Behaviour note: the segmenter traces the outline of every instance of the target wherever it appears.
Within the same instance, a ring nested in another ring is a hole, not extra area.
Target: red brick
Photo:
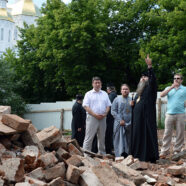
[[[70,143],[69,145],[68,143],[68,152],[72,155],[79,155],[83,156],[82,152],[77,149],[74,145]]]
[[[66,176],[67,180],[71,182],[72,183],[77,184],[80,176],[81,172],[78,168],[72,165],[69,165],[67,171]]]
[[[45,152],[44,148],[42,144],[39,140],[39,139],[36,134],[36,130],[37,131],[33,125],[31,124],[30,123],[27,129],[27,131],[23,132],[21,136],[22,140],[25,145],[36,145],[39,149],[41,153],[45,153]]]
[[[2,116],[2,120],[3,124],[4,124],[16,130],[21,132],[27,130],[28,126],[29,126],[29,122],[18,116],[13,114],[6,114]]]
[[[14,181],[18,182],[23,180],[24,174],[25,173],[24,170],[24,160],[23,160],[19,158],[10,158],[8,159],[2,159],[2,165],[0,165],[0,171],[5,173],[5,178],[10,181]]]
[[[181,166],[171,166],[167,168],[167,173],[173,175],[177,176],[175,175],[181,175],[185,173],[185,167]]]
[[[48,181],[50,181],[57,178],[58,177],[60,177],[64,179],[66,174],[66,170],[65,165],[62,161],[61,163],[56,164],[54,167],[48,168],[44,171],[45,179]]]
[[[34,185],[41,186],[47,186],[47,183],[44,182],[40,180],[36,179],[26,176],[25,177],[25,181],[29,183],[31,183],[29,184],[36,186]]]
[[[72,155],[72,157],[70,157],[70,158],[66,160],[66,163],[69,165],[70,164],[78,167],[82,165],[83,164],[80,158],[76,155]]]
[[[57,151],[56,154],[59,160],[62,161],[64,160],[62,159],[67,159],[71,157],[71,156],[67,151],[60,147]]]
[[[50,145],[61,138],[61,134],[60,130],[55,127],[56,126],[52,126],[47,128],[46,128],[36,134],[39,140],[43,145],[45,147],[50,147]]]
[[[50,167],[55,165],[58,161],[56,157],[55,158],[55,153],[53,152],[49,152],[51,153],[47,153],[42,155],[38,158],[38,161],[41,161],[43,163],[44,167],[48,167],[49,166]]]

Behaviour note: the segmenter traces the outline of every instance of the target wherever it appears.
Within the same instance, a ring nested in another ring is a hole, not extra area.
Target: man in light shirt
[[[83,102],[83,106],[85,109],[87,113],[86,124],[86,132],[83,147],[86,150],[91,151],[92,144],[94,136],[97,134],[98,142],[98,153],[101,154],[105,154],[105,141],[106,121],[106,117],[110,109],[111,103],[109,99],[108,95],[105,91],[101,90],[102,84],[101,79],[98,77],[93,77],[92,82],[93,89],[87,92],[85,95]]]
[[[182,75],[180,74],[175,74],[174,77],[174,81],[172,85],[171,86],[166,88],[160,95],[162,97],[167,96],[168,100],[167,105],[167,111],[165,121],[165,129],[163,139],[163,145],[161,151],[160,158],[166,158],[166,156],[170,153],[169,151],[171,143],[172,137],[172,132],[175,124],[176,126],[176,141],[173,149],[174,153],[175,154],[179,153],[183,148],[184,150],[184,139],[185,119],[186,117],[185,112],[184,103],[186,99],[186,87],[182,85],[183,79]]]

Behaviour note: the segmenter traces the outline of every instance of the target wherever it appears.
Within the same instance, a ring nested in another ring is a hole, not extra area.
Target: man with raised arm
[[[162,97],[167,96],[167,111],[165,121],[165,129],[163,139],[163,144],[160,155],[160,158],[166,158],[166,156],[170,153],[169,151],[172,138],[172,131],[174,127],[175,124],[176,128],[176,141],[173,149],[174,153],[175,154],[179,152],[183,149],[184,149],[184,133],[186,120],[185,112],[184,103],[186,100],[186,87],[182,85],[183,80],[183,76],[180,74],[175,74],[174,77],[173,84],[169,87],[168,87],[159,95]]]
[[[143,73],[139,83],[136,91],[137,95],[135,96],[133,112],[133,116],[131,128],[131,144],[130,153],[134,156],[132,157],[137,158],[141,161],[143,161],[155,163],[158,158],[159,160],[158,146],[157,133],[156,112],[156,108],[157,88],[156,79],[152,66],[152,61],[147,54],[147,59],[146,57],[145,61],[147,65],[147,72]]]

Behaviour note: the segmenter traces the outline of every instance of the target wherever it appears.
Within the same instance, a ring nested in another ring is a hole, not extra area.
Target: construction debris
[[[139,185],[146,186],[150,185],[161,186],[181,186],[186,185],[186,150],[166,159],[158,160],[156,164],[141,162],[137,159],[133,159],[131,155],[126,158],[121,157],[116,159],[111,155],[101,155],[90,152],[80,148],[76,140],[72,140],[62,135],[59,129],[53,126],[50,127],[38,132],[30,121],[25,120],[15,115],[10,114],[10,107],[0,107],[0,117],[2,117],[0,124],[0,186],[81,186],[132,186]]]

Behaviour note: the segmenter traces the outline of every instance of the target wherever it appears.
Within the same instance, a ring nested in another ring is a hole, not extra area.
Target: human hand
[[[131,106],[134,106],[134,101],[133,99],[130,103]]]
[[[145,58],[145,61],[149,69],[150,68],[152,67],[152,61],[150,57],[149,59],[149,54],[147,54],[147,58]]]
[[[125,125],[125,121],[123,120],[121,120],[120,123],[121,126],[124,126]]]
[[[175,81],[171,86],[171,88],[174,88],[179,86],[179,83]]]
[[[81,128],[76,129],[79,131],[77,132],[81,132]]]
[[[104,115],[96,114],[95,117],[96,119],[101,120],[105,117]]]

